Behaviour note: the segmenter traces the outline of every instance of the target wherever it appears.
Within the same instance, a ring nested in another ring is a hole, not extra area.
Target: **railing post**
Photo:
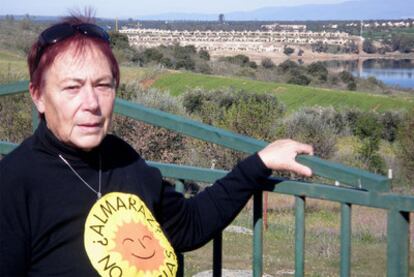
[[[261,277],[263,273],[263,227],[263,196],[262,192],[257,192],[254,194],[253,213],[253,218],[254,222],[253,231],[253,274],[254,277]]]
[[[214,238],[213,245],[213,277],[221,277],[222,275],[222,233],[220,233]]]
[[[388,211],[387,234],[387,276],[392,277],[396,276],[401,277],[409,277],[409,225],[410,220],[409,216],[409,212],[403,212],[393,209]]]
[[[351,222],[352,208],[351,204],[347,203],[342,203],[341,206],[341,245],[340,256],[341,260],[340,265],[340,277],[350,277],[351,251],[351,241],[352,233]]]
[[[295,196],[295,277],[304,276],[304,255],[305,233],[305,197],[299,196]]]

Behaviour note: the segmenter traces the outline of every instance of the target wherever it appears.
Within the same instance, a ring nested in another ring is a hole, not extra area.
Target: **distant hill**
[[[355,0],[351,1],[346,1],[336,4],[319,4],[284,7],[266,7],[252,11],[242,12],[233,12],[225,14],[225,20],[267,20],[271,21],[318,20],[357,20],[380,19],[391,19],[414,18],[414,0],[409,0]],[[218,14],[173,13],[164,13],[164,14],[137,17],[142,20],[217,20]]]

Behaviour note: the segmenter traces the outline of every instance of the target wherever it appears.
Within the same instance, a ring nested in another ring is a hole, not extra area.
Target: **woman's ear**
[[[45,109],[44,101],[44,97],[42,93],[40,92],[39,88],[35,88],[31,81],[29,84],[29,91],[33,102],[37,108],[38,112],[42,114],[44,113]]]

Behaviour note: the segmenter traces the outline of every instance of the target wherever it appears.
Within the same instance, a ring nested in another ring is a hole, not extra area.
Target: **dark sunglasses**
[[[74,25],[67,23],[63,23],[61,24],[55,25],[43,31],[40,35],[38,39],[39,44],[36,56],[36,68],[44,51],[48,46],[56,43],[72,36],[78,33],[90,37],[98,38],[110,43],[110,37],[106,31],[100,27],[94,24],[89,23],[85,23]]]

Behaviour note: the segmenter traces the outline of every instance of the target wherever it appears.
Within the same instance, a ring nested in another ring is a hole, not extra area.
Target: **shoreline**
[[[300,57],[296,54],[289,55],[279,52],[257,52],[245,51],[241,52],[225,51],[211,51],[210,54],[212,59],[216,60],[220,57],[225,56],[234,56],[240,54],[248,56],[251,60],[260,63],[263,58],[270,58],[274,63],[278,64],[283,62],[286,60],[300,61],[306,64],[319,61],[323,61],[338,60],[342,61],[351,60],[358,60],[363,61],[371,59],[393,59],[397,60],[406,59],[410,59],[414,60],[414,53],[409,53],[407,54],[395,52],[383,54],[369,54],[365,53],[359,54],[341,54],[319,53],[309,51],[305,51]]]

